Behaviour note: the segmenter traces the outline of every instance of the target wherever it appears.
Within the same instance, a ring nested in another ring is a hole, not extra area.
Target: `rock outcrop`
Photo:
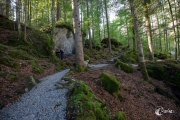
[[[55,41],[54,39],[55,43],[55,48],[57,53],[60,49],[63,49],[64,50],[64,54],[70,54],[74,53],[75,48],[75,44],[73,32],[65,28],[55,28]]]

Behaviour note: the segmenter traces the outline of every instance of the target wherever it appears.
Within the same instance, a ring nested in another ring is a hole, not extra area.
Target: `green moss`
[[[71,31],[73,32],[73,25],[71,23],[59,21],[56,23],[56,27],[59,28],[66,28]]]
[[[26,52],[21,50],[13,49],[12,49],[8,51],[8,55],[12,57],[13,58],[23,60],[31,60],[35,58]]]
[[[126,53],[121,56],[121,60],[126,63],[138,63],[138,56],[137,52],[133,51]]]
[[[40,74],[44,72],[44,68],[43,70],[42,66],[40,66],[38,61],[33,61],[31,62],[32,70],[33,72],[37,74]]]
[[[115,64],[116,67],[120,69],[120,68],[124,71],[128,73],[133,73],[133,67],[132,66],[122,62],[118,60],[117,61]]]
[[[59,70],[57,71],[64,69],[66,67],[66,63],[64,61],[60,61],[54,65],[56,65],[56,70]]]
[[[85,62],[86,60],[90,60],[89,56],[85,55],[84,54],[84,58]]]
[[[68,102],[67,117],[67,119],[71,119],[74,118],[76,120],[110,120],[109,110],[105,104],[98,98],[94,95],[94,94],[88,87],[84,82],[80,81],[81,82],[75,82],[73,85],[73,86],[70,91],[70,98]]]
[[[14,68],[15,70],[19,70],[20,68],[20,64],[18,63],[13,59],[7,56],[2,56],[4,57],[0,57],[0,64],[2,64],[6,66]]]
[[[106,90],[115,97],[119,99],[121,102],[123,99],[123,98],[120,93],[121,87],[121,83],[112,75],[108,73],[104,72],[99,76],[101,83],[102,81],[102,84],[105,89]]]
[[[88,67],[83,65],[82,66],[78,65],[75,66],[75,71],[80,72],[87,71],[88,69]]]
[[[116,120],[126,120],[127,119],[125,113],[121,111],[120,111],[116,113]]]
[[[162,95],[167,97],[172,98],[170,94],[164,89],[162,87],[155,85],[154,91]]]
[[[10,74],[9,77],[13,82],[17,82],[18,78],[16,74]]]

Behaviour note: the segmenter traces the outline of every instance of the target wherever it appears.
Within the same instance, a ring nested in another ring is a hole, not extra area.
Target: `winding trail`
[[[69,69],[65,69],[67,70],[64,70],[55,74],[51,75],[41,79],[41,83],[37,84],[34,88],[27,93],[26,93],[16,102],[1,110],[0,111],[0,120],[51,120],[65,120],[66,118],[66,104],[67,100],[66,100],[65,96],[68,90],[63,88],[64,89],[57,89],[55,85],[58,81],[60,81],[63,76],[68,72],[69,72]]]
[[[0,120],[51,120],[66,120],[66,108],[67,104],[66,93],[69,91],[65,88],[61,89],[58,89],[55,85],[56,83],[60,81],[63,76],[68,72],[69,72],[69,69],[67,69],[62,71],[46,77],[39,80],[42,81],[38,84],[31,90],[23,95],[18,101],[12,104],[1,110],[0,111]],[[109,65],[107,64],[90,64],[87,66],[97,68],[103,67]]]

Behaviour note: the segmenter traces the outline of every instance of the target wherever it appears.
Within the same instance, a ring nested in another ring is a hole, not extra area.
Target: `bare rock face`
[[[75,45],[74,36],[72,32],[72,31],[69,30],[65,28],[55,28],[55,48],[57,53],[60,49],[63,49],[64,50],[64,54],[72,54],[75,48]]]

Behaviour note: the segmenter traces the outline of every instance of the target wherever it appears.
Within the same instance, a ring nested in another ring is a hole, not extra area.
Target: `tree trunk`
[[[9,14],[10,4],[10,0],[6,0],[6,17],[9,18]]]
[[[54,0],[52,0],[51,17],[52,17],[52,34],[51,35],[52,35],[53,42],[56,39],[54,37],[55,37],[55,9],[54,9],[55,8],[55,1]],[[55,48],[54,48],[53,55],[55,54]],[[55,42],[54,43],[55,43]],[[54,46],[55,47],[55,46]]]
[[[57,22],[60,18],[61,11],[60,6],[60,0],[57,0],[57,17],[56,15]]]
[[[135,12],[134,1],[135,0],[129,0],[131,9],[132,9],[131,12],[133,13],[131,13],[133,17],[135,32],[136,38],[138,47],[138,51],[139,57],[138,55],[139,59],[139,64],[141,68],[141,72],[144,79],[145,80],[149,81],[149,78],[146,67],[144,57],[142,44],[139,31],[138,20]]]
[[[170,10],[170,14],[172,21],[173,25],[174,39],[174,44],[175,56],[175,60],[177,60],[177,48],[176,37],[176,33],[174,21],[172,10],[172,8],[169,0],[168,0],[169,10]]]
[[[84,55],[83,50],[82,39],[80,25],[79,11],[78,4],[78,0],[71,0],[72,4],[73,16],[73,25],[74,29],[75,43],[75,47],[76,51],[75,49],[76,55],[76,63],[81,66],[84,65]]]
[[[111,44],[110,34],[109,27],[109,22],[108,17],[107,4],[106,0],[104,0],[105,10],[106,16],[106,20],[107,28],[108,36],[109,48],[109,52],[112,53]]]
[[[92,50],[92,43],[91,36],[91,32],[90,25],[91,27],[90,23],[89,12],[89,7],[88,0],[86,0],[87,10],[87,16],[88,22],[88,26],[89,40],[90,47]]]
[[[20,35],[21,30],[20,19],[20,0],[16,0],[16,20],[18,28],[18,32]]]
[[[148,40],[149,54],[149,58],[150,60],[154,60],[154,52],[152,44],[152,37],[151,28],[151,24],[149,14],[148,12],[147,1],[144,3],[144,9],[146,10],[144,10],[146,25],[146,31]]]
[[[27,1],[28,0],[24,0],[24,10],[25,16],[24,29],[24,41],[26,41],[26,20],[27,20],[26,16],[27,12],[26,14],[27,7],[26,9]]]

